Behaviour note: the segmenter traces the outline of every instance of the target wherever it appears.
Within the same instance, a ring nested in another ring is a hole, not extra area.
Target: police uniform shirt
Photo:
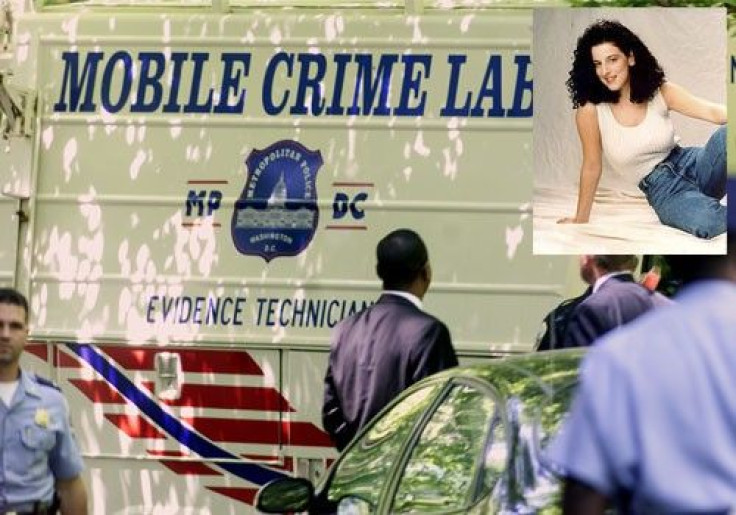
[[[12,401],[14,395],[20,381],[19,379],[12,382],[0,382],[0,400],[4,403],[6,407],[10,405]]]
[[[71,430],[66,402],[62,394],[52,383],[25,372],[21,371],[19,384],[10,406],[0,403],[0,509],[41,501],[50,501],[54,493],[54,484],[57,479],[70,479],[78,476],[83,469],[83,462]]]
[[[587,484],[609,498],[627,513],[725,513],[736,507],[736,372],[736,285],[723,281],[703,281],[685,288],[673,304],[653,311],[626,326],[603,337],[587,356],[582,366],[580,387],[567,420],[548,450],[547,458],[565,474]]]

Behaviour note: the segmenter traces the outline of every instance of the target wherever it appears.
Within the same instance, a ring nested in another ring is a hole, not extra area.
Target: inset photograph
[[[534,10],[533,29],[534,96],[533,143],[534,167],[533,254],[724,254],[726,250],[726,63],[727,41],[725,8],[544,9]]]

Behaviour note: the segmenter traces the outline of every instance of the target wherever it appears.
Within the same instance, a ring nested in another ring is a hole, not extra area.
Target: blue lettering
[[[305,300],[301,298],[301,300],[294,300],[293,317],[293,325],[297,325],[297,319],[298,321],[298,326],[302,327],[304,322]]]
[[[126,50],[119,50],[106,59],[104,52],[89,52],[80,60],[80,52],[61,52],[64,68],[59,99],[52,105],[55,112],[93,112],[99,108],[115,114],[129,105],[131,113],[201,113],[242,114],[246,110],[247,91],[245,83],[250,71],[252,56],[247,52],[226,52],[218,55],[221,81],[218,85],[208,86],[210,60],[209,52],[176,52],[169,54],[161,52],[140,52],[135,55]],[[433,55],[429,54],[361,54],[336,53],[330,58],[320,53],[289,53],[277,52],[268,62],[263,75],[262,102],[264,112],[269,116],[282,115],[287,108],[290,115],[371,116],[422,116],[427,108],[429,94],[424,85],[431,75]],[[503,55],[490,55],[478,90],[464,88],[464,69],[469,58],[463,54],[451,54],[447,57],[448,71],[447,93],[438,113],[444,117],[528,117],[532,115],[533,91],[531,59],[529,55],[513,55],[516,73],[513,94],[504,106]],[[731,56],[731,83],[736,79],[736,57]],[[184,101],[180,99],[182,74],[187,82]],[[392,79],[396,86],[396,102],[392,104]],[[134,78],[134,69],[137,64],[139,73]],[[402,70],[395,71],[400,59]],[[170,85],[163,80],[165,76],[171,79]]]
[[[390,90],[392,67],[398,60],[398,54],[382,54],[374,77],[372,72],[373,68],[372,54],[358,54],[354,57],[358,67],[355,91],[351,107],[347,109],[347,114],[352,115],[361,114],[359,99],[361,89],[363,94],[362,103],[363,108],[362,115],[389,115],[390,111],[388,107],[388,95]],[[376,94],[380,89],[378,104],[373,110]]]
[[[96,80],[97,68],[104,55],[102,52],[91,52],[87,54],[80,78],[79,73],[79,52],[63,52],[62,57],[64,64],[64,72],[60,97],[58,101],[53,107],[55,112],[77,112],[95,112],[96,106],[92,100]],[[83,104],[79,105],[80,96],[85,92]],[[69,105],[65,102],[68,93]]]
[[[448,82],[447,95],[445,105],[440,111],[440,115],[444,117],[450,117],[459,116],[463,117],[468,115],[471,98],[471,94],[467,93],[465,103],[461,108],[456,107],[456,100],[458,88],[460,81],[460,77],[461,69],[467,59],[465,55],[458,55],[452,54],[447,57],[451,67],[450,77]]]
[[[221,59],[224,63],[223,75],[220,94],[220,102],[214,109],[214,113],[242,113],[244,109],[246,90],[240,88],[241,72],[244,77],[248,76],[250,63],[250,54],[246,53],[223,53]],[[229,102],[231,92],[237,96],[237,101],[232,107]],[[241,63],[243,68],[235,70],[235,63]]]
[[[258,310],[257,325],[261,326],[264,305],[267,300],[268,299],[262,298],[257,298],[258,308]]]
[[[357,302],[353,300],[350,305],[350,307],[348,311],[347,316],[351,316],[356,313],[358,312],[358,306]]]
[[[411,54],[402,56],[402,61],[405,65],[404,79],[402,85],[399,104],[393,113],[398,116],[419,116],[424,114],[427,92],[421,90],[421,82],[424,77],[428,78],[430,74],[431,62],[432,56],[427,54],[414,55]],[[419,104],[412,106],[409,105],[411,100],[419,97]],[[422,65],[423,70],[419,69],[415,73],[415,65]]]
[[[288,101],[289,95],[288,88],[283,94],[280,103],[274,105],[273,98],[273,92],[274,78],[278,65],[282,63],[286,64],[286,77],[292,78],[293,62],[293,55],[283,52],[279,52],[272,57],[267,66],[264,75],[262,98],[263,107],[267,114],[272,115],[279,115]]]
[[[314,301],[310,299],[308,306],[308,315],[307,326],[319,327],[319,318],[320,312],[319,307],[319,303]]]
[[[204,199],[207,194],[207,190],[202,190],[198,192],[194,190],[189,190],[187,195],[187,199],[185,204],[186,208],[186,216],[192,216],[192,210],[196,207],[198,210],[198,214],[195,216],[202,216],[204,211]]]
[[[306,102],[307,91],[311,89],[311,114],[316,115],[321,114],[324,108],[325,102],[322,97],[320,82],[323,80],[326,72],[326,58],[321,54],[298,54],[297,59],[301,65],[296,101],[294,105],[290,110],[290,114],[308,114]],[[312,65],[316,65],[316,70],[313,77],[310,72]]]
[[[288,318],[284,319],[285,312],[287,308],[287,306],[291,306],[291,299],[284,299],[281,303],[279,317],[279,323],[281,327],[287,327],[289,324],[290,326]]]
[[[246,301],[246,298],[238,297],[235,302],[235,307],[233,317],[233,325],[243,325],[242,317],[243,305]]]
[[[149,300],[146,317],[147,322],[150,324],[154,323],[155,321],[153,317],[153,311],[155,310],[154,306],[154,302],[155,302],[160,298],[157,296],[152,296]]]
[[[340,192],[335,194],[333,202],[333,219],[340,219],[344,217],[347,213],[349,204],[349,198],[347,194]]]
[[[330,328],[334,327],[340,320],[340,318],[334,320],[333,313],[333,308],[340,305],[339,301],[333,299],[329,304],[327,322]],[[343,307],[344,310],[344,304]]]
[[[196,297],[194,303],[194,310],[192,318],[193,323],[200,325],[202,324],[201,314],[203,305],[205,298],[203,297]]]
[[[206,319],[205,323],[208,325],[212,323],[216,324],[218,320],[219,313],[220,307],[220,299],[210,297],[208,300],[208,307],[207,312]]]
[[[504,116],[504,110],[502,106],[502,99],[501,76],[502,64],[500,55],[492,55],[489,59],[483,81],[483,85],[480,90],[474,107],[470,112],[470,117],[479,117],[484,116],[484,110],[482,105],[485,98],[491,98],[493,107],[488,110],[487,116],[492,117]],[[489,89],[488,84],[492,78],[492,84]]]
[[[140,77],[135,101],[131,105],[130,112],[141,112],[148,113],[156,111],[162,102],[163,88],[160,81],[165,69],[165,59],[162,53],[154,52],[142,52],[138,54],[138,58],[141,62]],[[152,89],[152,97],[150,102],[146,104],[147,89]],[[151,64],[155,62],[155,70],[151,75]]]
[[[341,103],[342,99],[342,95],[345,77],[345,71],[348,63],[352,61],[352,56],[349,54],[335,54],[332,59],[337,65],[335,72],[335,77],[333,85],[332,102],[326,111],[326,115],[344,115],[345,110]]]
[[[184,113],[209,113],[212,109],[213,93],[212,89],[209,89],[206,100],[203,104],[199,104],[200,91],[202,84],[203,67],[209,58],[209,54],[200,52],[191,53],[191,59],[194,63],[194,68],[189,100],[188,104],[184,106]]]
[[[275,313],[275,309],[277,302],[278,304],[278,299],[272,298],[268,300],[268,306],[266,322],[266,326],[275,326],[275,321],[273,317]]]
[[[324,327],[325,321],[325,316],[327,312],[327,309],[323,306],[320,310],[321,315],[320,316],[319,323],[319,327]],[[318,305],[318,310],[319,308],[319,303]],[[315,301],[318,302],[320,301]],[[322,301],[325,302],[327,301]],[[315,326],[317,325],[316,323]]]
[[[209,195],[207,207],[207,216],[211,216],[214,212],[220,208],[222,197],[222,192],[218,190],[212,190]]]
[[[156,296],[150,296],[146,309],[146,321],[152,324],[157,322],[157,308],[161,308],[161,321],[177,324],[191,323],[200,325],[204,324],[243,325],[243,313],[246,297],[228,297],[218,298],[201,296],[193,297],[184,296],[178,297]]]
[[[517,74],[514,92],[514,98],[512,106],[507,112],[507,116],[512,117],[531,117],[533,113],[533,82],[531,77],[527,78],[531,67],[531,60],[529,55],[516,55],[514,61],[517,66]],[[526,92],[528,92],[528,105],[522,108],[522,103]]]
[[[178,99],[183,63],[188,59],[189,53],[175,52],[171,54],[170,60],[173,64],[173,68],[171,73],[172,79],[171,85],[169,89],[169,97],[168,102],[164,105],[163,110],[164,113],[177,113],[181,112],[182,106],[178,103]]]
[[[365,215],[363,210],[359,208],[357,204],[360,202],[363,202],[368,198],[368,194],[364,192],[360,192],[355,196],[350,204],[350,208],[351,214],[354,219],[358,220],[363,219]]]
[[[101,103],[103,108],[110,113],[117,113],[127,103],[130,93],[132,82],[132,59],[129,53],[123,51],[119,51],[112,55],[106,65],[102,80],[101,89]],[[121,62],[123,76],[120,82],[120,89],[117,101],[111,99],[112,88],[113,84],[117,84],[113,79],[113,75],[117,67],[117,62]]]
[[[229,304],[233,304],[233,299],[229,297],[225,297],[222,302],[221,313],[221,323],[224,325],[228,325],[232,322],[232,318],[226,318],[227,307],[225,307]]]
[[[169,314],[176,311],[179,303],[179,298],[174,299],[169,297],[168,302],[166,297],[164,297],[163,302],[163,317],[165,321]]]
[[[179,315],[178,323],[185,323],[189,321],[191,315],[191,311],[192,303],[191,298],[186,296],[180,298],[179,309]]]

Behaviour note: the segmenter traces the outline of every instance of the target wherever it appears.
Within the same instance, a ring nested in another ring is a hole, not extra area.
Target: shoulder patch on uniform
[[[34,377],[35,381],[40,385],[52,388],[61,391],[60,387],[50,380],[36,374]]]

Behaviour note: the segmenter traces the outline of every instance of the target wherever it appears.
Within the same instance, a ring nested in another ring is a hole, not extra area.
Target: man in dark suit
[[[377,273],[383,284],[383,293],[373,306],[341,322],[334,330],[325,382],[325,391],[322,415],[323,425],[338,449],[342,450],[365,424],[404,389],[427,376],[458,364],[448,328],[439,320],[423,311],[421,302],[431,282],[431,270],[426,247],[417,233],[407,229],[398,229],[385,236],[377,245]]]
[[[629,322],[654,307],[672,302],[659,293],[648,289],[634,280],[633,274],[638,262],[637,257],[632,255],[583,255],[581,259],[581,277],[592,287],[590,295],[575,308],[568,323],[563,341],[563,347],[575,347],[591,345],[596,339],[613,329]]]

